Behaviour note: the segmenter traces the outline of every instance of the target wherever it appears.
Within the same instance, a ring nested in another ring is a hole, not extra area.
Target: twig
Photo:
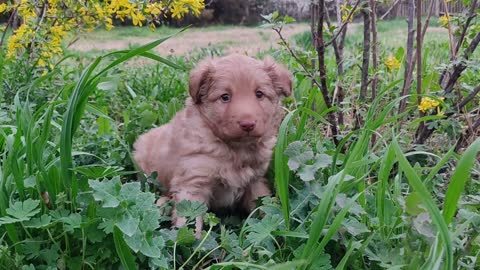
[[[334,93],[332,100],[332,104],[338,104],[339,109],[337,113],[338,115],[338,125],[344,125],[343,105],[344,95],[343,84],[342,80],[344,75],[343,60],[344,34],[348,31],[346,26],[343,30],[343,35],[338,36],[341,38],[332,41],[334,42],[332,44],[334,52],[337,68],[337,75],[336,85]],[[326,12],[326,22],[329,29],[332,25],[328,12]],[[341,22],[341,14],[337,14],[337,18],[340,15],[340,19],[338,22],[339,25]],[[339,9],[336,10],[339,12]]]
[[[371,17],[371,21],[372,43],[372,56],[373,72],[374,70],[371,88],[372,96],[372,100],[376,98],[377,79],[378,59],[378,48],[377,27],[377,18],[376,14],[377,10],[376,5],[376,1],[374,0],[370,0]]]
[[[290,54],[302,68],[302,69],[312,81],[319,89],[321,88],[320,83],[316,80],[315,76],[302,61],[293,50],[285,38],[281,33],[282,29],[281,27],[279,28],[274,27],[273,29],[277,34],[287,50]]]
[[[340,34],[347,25],[348,24],[350,19],[353,15],[361,1],[362,0],[357,0],[357,1],[352,9],[349,13],[344,22],[339,29],[333,36],[331,40],[325,43],[324,46],[326,47],[330,46],[333,42]],[[325,1],[319,1],[323,3]]]
[[[380,18],[380,20],[383,20],[396,6],[400,1],[401,0],[396,0],[390,7]],[[432,0],[432,2],[434,1],[436,0]]]
[[[414,17],[415,4],[413,0],[409,1],[408,14],[408,25],[407,48],[407,53],[405,73],[404,78],[404,82],[401,94],[401,97],[407,95],[412,83],[413,70],[414,66],[413,65],[413,52],[414,34],[415,30],[413,25]],[[399,107],[399,114],[403,113],[405,109],[407,100],[405,99],[401,99]]]
[[[2,34],[2,37],[0,41],[0,46],[1,48],[3,44],[6,36],[6,35],[9,25],[12,29],[13,32],[13,27],[12,25],[14,20],[15,15],[17,12],[17,8],[15,8],[12,12],[7,22],[5,29]]]
[[[370,12],[366,8],[366,4],[362,8],[361,12],[363,16],[364,20],[363,43],[363,54],[362,59],[361,78],[360,95],[358,100],[363,101],[366,99],[368,83],[369,68],[370,52],[370,38],[371,34],[370,27]]]
[[[471,22],[476,16],[476,12],[477,0],[473,0],[469,13],[469,15],[465,23],[461,33],[460,38],[459,38],[454,51],[454,55],[457,56],[458,53],[462,43],[463,43],[466,33]]]
[[[318,68],[320,76],[320,90],[323,96],[327,109],[332,107],[331,99],[330,98],[326,80],[325,52],[325,45],[323,37],[323,27],[325,11],[325,0],[319,0],[318,7],[317,37],[316,43],[316,47],[318,58],[319,63]],[[339,142],[337,136],[338,132],[337,127],[337,123],[335,115],[336,114],[330,113],[327,116],[328,120],[331,125],[332,134],[335,145],[338,145]]]
[[[457,106],[458,110],[462,110],[460,109],[462,108],[472,100],[473,100],[480,91],[480,85],[474,88],[474,89],[467,97],[460,101],[458,105]]]

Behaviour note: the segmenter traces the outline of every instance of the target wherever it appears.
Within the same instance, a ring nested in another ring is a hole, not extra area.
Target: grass
[[[409,106],[404,114],[397,114],[401,72],[390,73],[380,66],[379,96],[363,107],[364,123],[356,130],[350,129],[348,121],[341,129],[341,145],[335,146],[325,130],[325,115],[340,108],[325,109],[321,94],[312,87],[310,79],[298,69],[298,63],[283,51],[266,51],[295,72],[294,96],[285,102],[288,113],[281,124],[272,164],[272,176],[276,193],[273,198],[263,198],[258,208],[245,219],[234,216],[217,217],[200,204],[186,203],[180,208],[191,223],[182,229],[171,228],[169,215],[160,214],[172,206],[167,203],[159,209],[154,203],[163,190],[152,176],[137,180],[137,172],[131,158],[132,143],[144,130],[167,123],[182,107],[186,94],[188,72],[201,58],[220,52],[204,49],[190,56],[161,58],[150,50],[165,40],[159,40],[123,51],[86,56],[81,62],[82,54],[75,54],[45,76],[19,76],[22,62],[2,62],[0,114],[0,269],[45,269],[49,268],[96,269],[115,268],[138,269],[478,269],[480,262],[479,166],[476,160],[480,147],[478,139],[461,154],[453,153],[457,133],[448,133],[452,125],[461,125],[454,119],[445,121],[428,145],[418,146],[412,144],[413,133],[420,120],[415,105]],[[348,120],[356,104],[354,98],[358,93],[358,43],[361,39],[361,31],[355,30],[347,41],[345,81],[350,82],[343,110]],[[426,41],[425,76],[435,82],[439,72],[434,68],[445,61],[444,38],[441,32],[432,32]],[[401,60],[401,41],[387,37],[398,34],[404,26],[400,21],[380,23],[381,55],[398,54]],[[203,216],[205,225],[202,240],[194,239],[193,223],[197,216]],[[115,39],[128,34],[143,36],[140,30],[121,28],[108,38]],[[128,64],[124,61],[142,57],[157,63],[143,66]],[[479,71],[472,70],[461,84],[474,84]],[[329,71],[328,84],[333,86],[337,79]],[[327,60],[329,70],[335,69],[331,54]],[[174,29],[160,29],[160,34],[169,36]],[[97,31],[91,37],[106,38],[107,34]],[[311,54],[307,49],[298,49],[300,53]],[[301,44],[303,35],[295,39]]]

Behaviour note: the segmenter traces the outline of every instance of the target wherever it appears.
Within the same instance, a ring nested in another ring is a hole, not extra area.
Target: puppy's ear
[[[286,97],[291,95],[292,91],[292,75],[286,68],[281,65],[276,63],[271,57],[268,57],[263,60],[266,72],[270,77],[277,93]]]
[[[212,80],[213,66],[212,60],[208,59],[199,63],[196,68],[192,70],[190,74],[189,85],[189,93],[193,100],[195,104],[200,104],[203,96],[206,95],[209,88]]]

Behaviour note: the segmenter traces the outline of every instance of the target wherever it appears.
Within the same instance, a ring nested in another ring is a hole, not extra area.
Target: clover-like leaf
[[[248,233],[246,237],[247,241],[251,243],[260,244],[271,237],[271,233],[278,228],[278,226],[282,219],[280,215],[271,215],[265,217],[260,221],[254,224],[248,229]]]
[[[10,207],[6,209],[6,213],[10,216],[7,216],[0,218],[0,224],[7,224],[26,221],[31,219],[34,216],[40,212],[39,205],[40,201],[38,200],[28,199],[22,202],[17,202],[13,203]]]
[[[186,226],[179,228],[177,236],[176,241],[178,245],[188,246],[192,245],[195,241],[196,239],[193,230],[189,229]]]
[[[103,207],[109,208],[113,208],[119,206],[120,202],[119,198],[121,187],[121,183],[119,177],[116,177],[109,181],[104,181],[90,180],[89,183],[90,186],[93,190],[93,195],[96,201],[101,201]]]
[[[194,218],[198,216],[200,216],[206,213],[208,209],[206,205],[203,203],[196,201],[190,201],[184,200],[178,203],[177,203],[175,207],[176,207],[177,215],[180,217]]]
[[[360,234],[370,232],[370,231],[365,224],[360,222],[353,218],[351,218],[344,221],[342,225],[345,227],[348,232],[354,236],[356,236]]]
[[[42,228],[46,227],[51,224],[52,217],[46,214],[43,214],[42,216],[38,218],[34,218],[24,223],[24,226],[28,228]]]
[[[289,158],[288,162],[288,166],[291,170],[295,171],[299,169],[301,165],[307,164],[310,160],[314,158],[314,154],[312,150],[308,147],[307,147],[305,143],[300,141],[295,141],[288,145],[288,146],[285,151],[285,156],[286,154]]]
[[[135,252],[140,252],[146,256],[154,258],[158,258],[162,255],[161,250],[164,246],[165,242],[161,236],[154,236],[153,232],[148,232],[144,233],[138,230],[134,235],[130,237],[124,234],[124,238],[129,247]]]
[[[133,236],[137,230],[140,222],[139,218],[137,218],[133,216],[127,210],[115,224],[125,235],[129,236]]]

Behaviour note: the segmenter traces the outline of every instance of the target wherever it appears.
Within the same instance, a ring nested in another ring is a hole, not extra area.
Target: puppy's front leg
[[[269,187],[268,188],[267,180],[263,177],[249,184],[246,188],[241,202],[243,207],[250,212],[255,208],[255,201],[260,197],[266,196],[270,196],[271,195],[271,191]]]
[[[208,205],[208,194],[199,189],[187,187],[181,187],[177,189],[173,189],[172,192],[175,204],[176,204],[184,200],[193,201],[204,203]],[[175,206],[172,212],[173,225],[178,228],[184,226],[187,221],[185,217],[178,217]],[[201,233],[203,226],[203,220],[202,216],[196,217],[195,230],[195,235],[197,239],[201,239]]]

